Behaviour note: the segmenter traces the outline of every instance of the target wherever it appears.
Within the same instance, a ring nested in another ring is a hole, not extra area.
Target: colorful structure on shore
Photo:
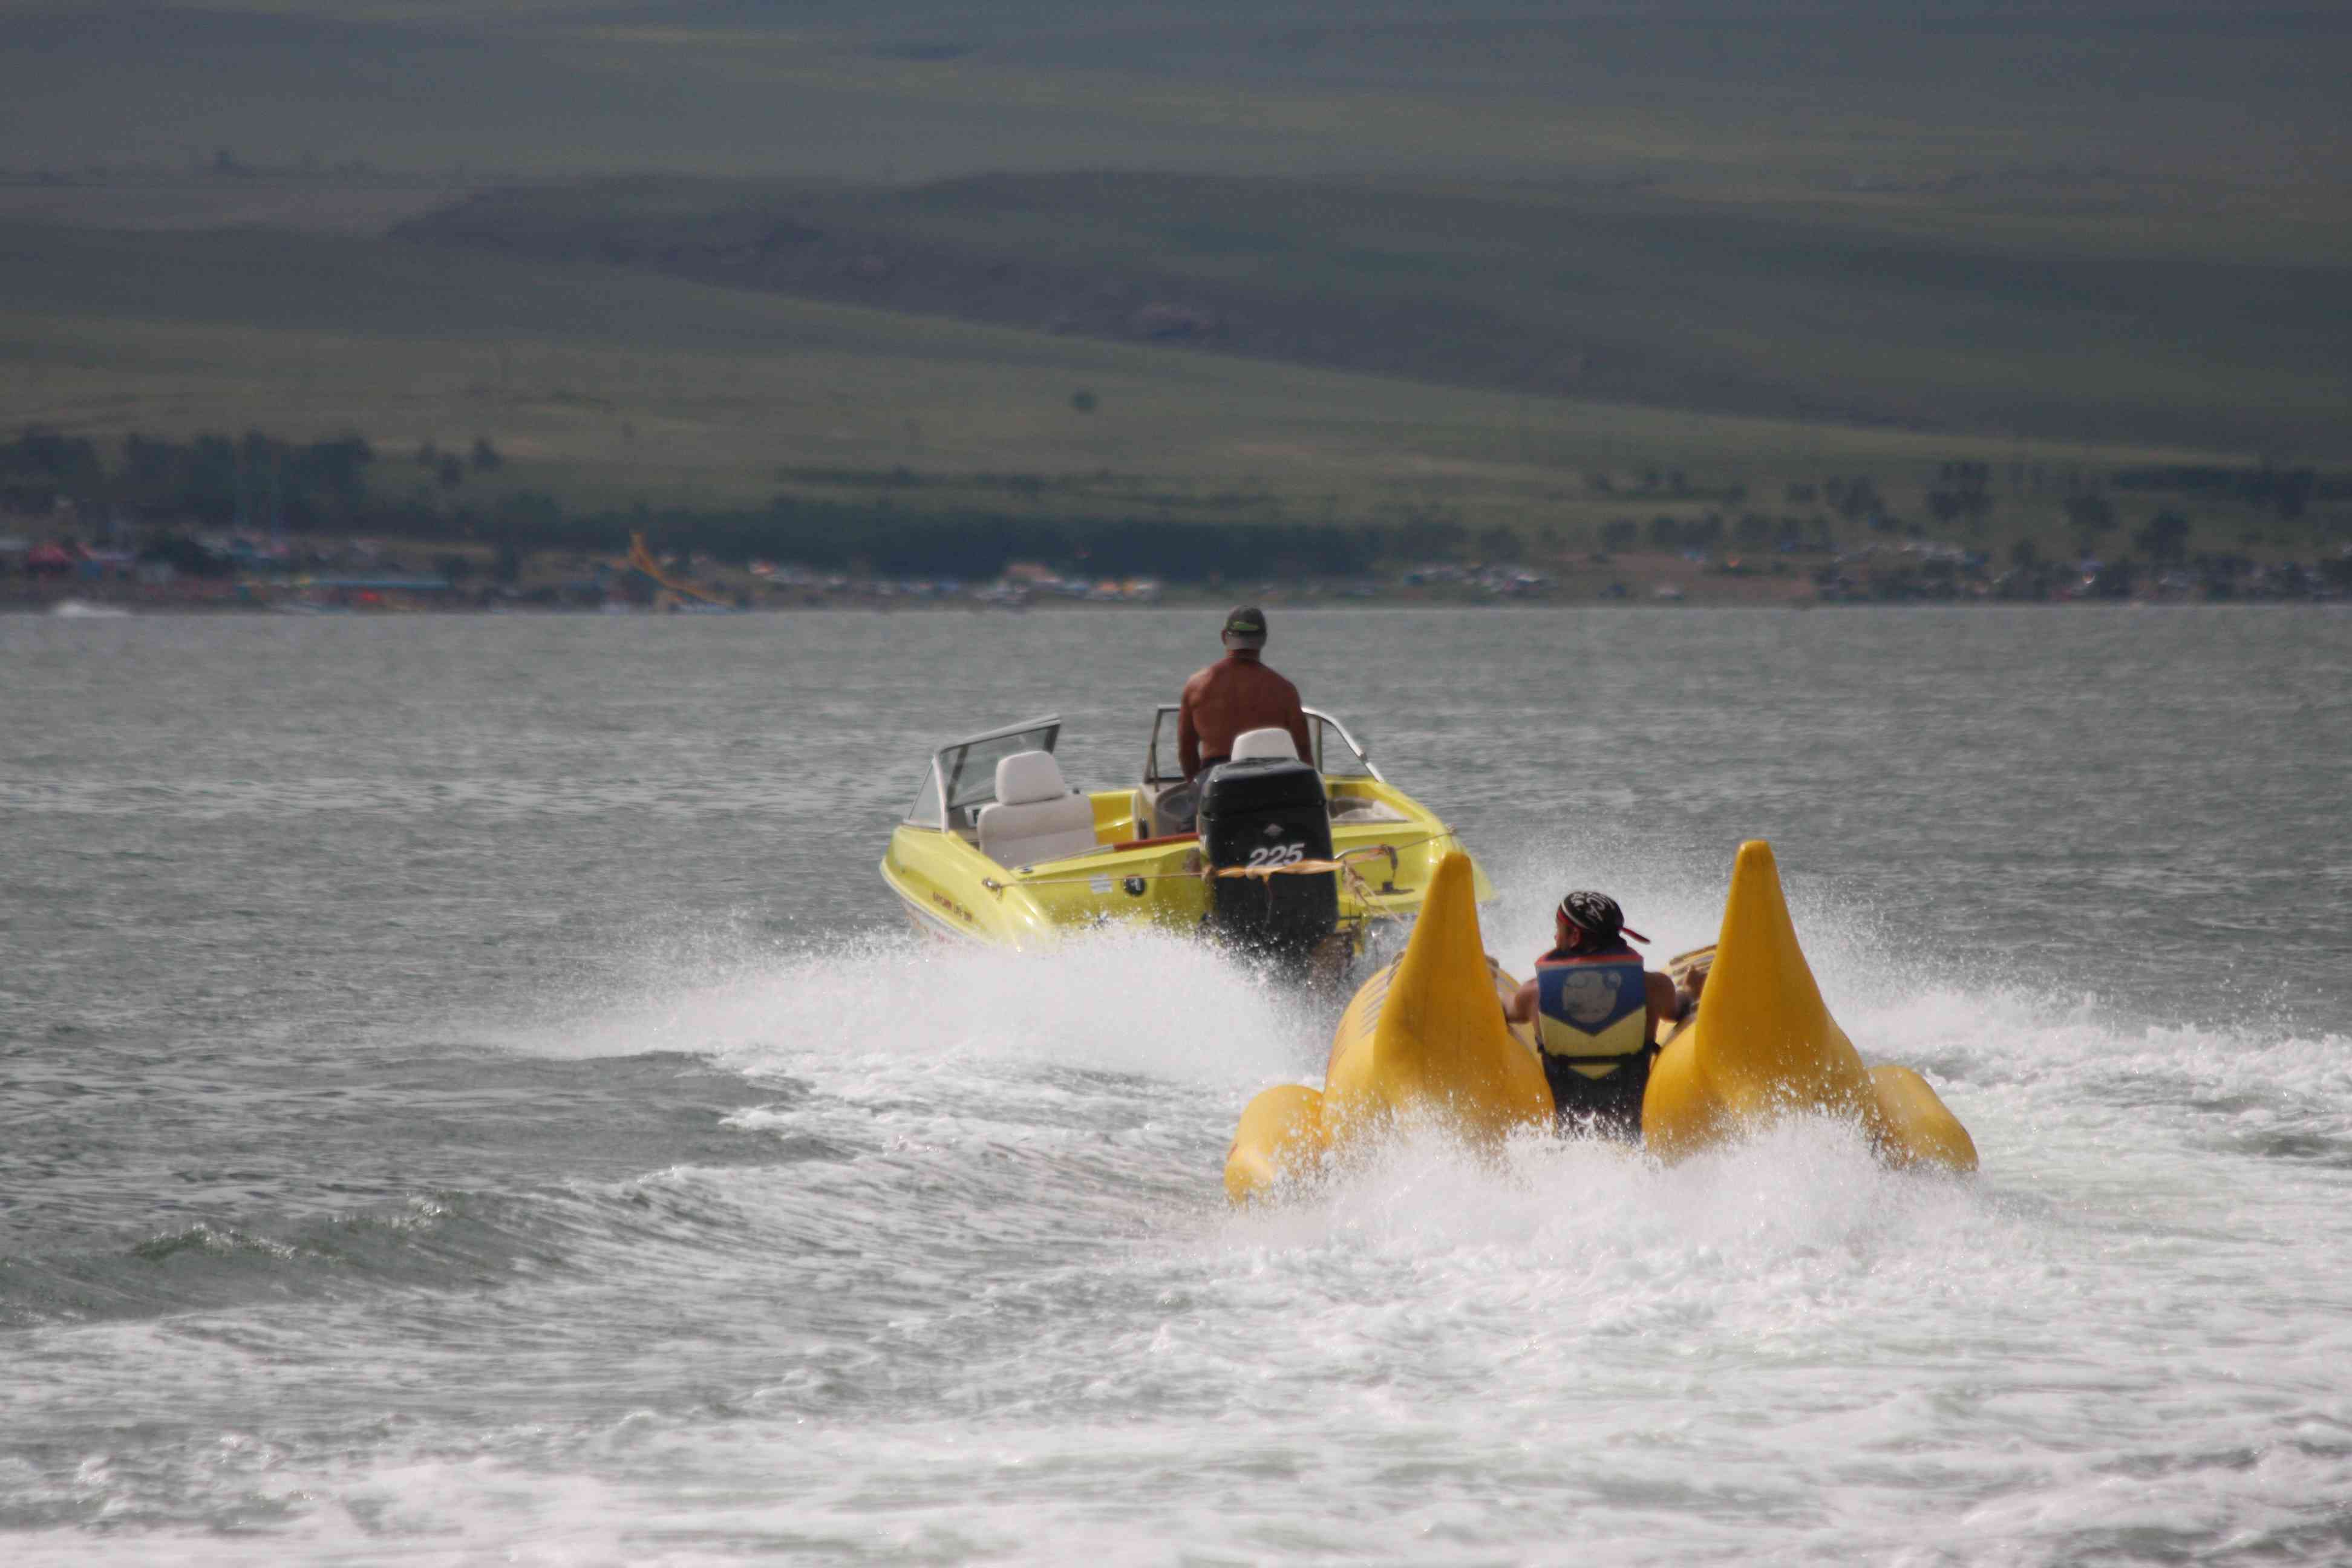
[[[656,607],[676,609],[691,607],[730,612],[739,607],[733,600],[670,575],[651,553],[641,532],[632,532],[630,552],[617,563],[625,572],[632,574],[650,585]]]

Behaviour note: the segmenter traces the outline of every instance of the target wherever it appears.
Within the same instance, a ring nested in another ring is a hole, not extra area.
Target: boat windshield
[[[941,826],[940,805],[943,799],[946,817],[950,821],[973,808],[994,801],[996,764],[1004,758],[1026,751],[1053,752],[1058,739],[1061,720],[1054,715],[959,741],[937,752],[923,791],[908,820]]]
[[[1380,778],[1378,771],[1370,763],[1365,750],[1334,717],[1310,708],[1303,710],[1309,725],[1315,767],[1328,778]],[[1157,708],[1144,780],[1148,785],[1178,782],[1183,777],[1178,757],[1178,705],[1163,704]]]
[[[1380,778],[1378,771],[1370,763],[1365,747],[1334,717],[1308,708],[1304,711],[1308,720],[1314,743],[1316,767],[1328,778]]]

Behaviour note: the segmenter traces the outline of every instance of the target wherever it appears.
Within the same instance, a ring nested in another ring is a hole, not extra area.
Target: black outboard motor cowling
[[[1252,759],[1216,765],[1200,782],[1197,820],[1205,859],[1211,867],[1276,867],[1333,857],[1330,820],[1321,776],[1310,764],[1290,759]],[[1246,949],[1301,963],[1337,930],[1338,877],[1334,872],[1213,879],[1209,925],[1219,936]]]

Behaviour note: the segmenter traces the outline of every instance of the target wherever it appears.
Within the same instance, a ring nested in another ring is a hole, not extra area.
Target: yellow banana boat
[[[1361,985],[1337,1027],[1323,1090],[1288,1084],[1264,1090],[1244,1110],[1225,1166],[1225,1189],[1235,1203],[1259,1196],[1404,1116],[1434,1121],[1477,1142],[1551,1123],[1554,1106],[1532,1031],[1506,1023],[1500,1007],[1517,985],[1486,956],[1477,921],[1473,875],[1466,856],[1448,855],[1428,886],[1419,922],[1404,952]],[[1759,839],[1740,847],[1717,945],[1675,960],[1679,971],[1712,960],[1702,1005],[1689,1022],[1672,1027],[1652,1068],[1642,1115],[1645,1148],[1670,1162],[1740,1136],[1780,1115],[1807,1110],[1860,1121],[1888,1163],[1975,1170],[1977,1152],[1966,1131],[1916,1071],[1890,1064],[1869,1069],[1829,1014],[1794,933],[1769,847]]]

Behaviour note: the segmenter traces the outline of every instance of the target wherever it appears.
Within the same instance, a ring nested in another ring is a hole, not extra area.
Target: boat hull
[[[1189,934],[1200,931],[1212,902],[1196,837],[1136,839],[1132,791],[1102,791],[1091,795],[1099,849],[1023,867],[998,866],[960,832],[910,823],[899,824],[878,869],[917,928],[929,935],[1022,950],[1049,947],[1076,934],[1118,927],[1150,927]],[[1436,868],[1462,847],[1446,825],[1384,781],[1365,779],[1332,785],[1335,800],[1368,802],[1384,814],[1384,820],[1333,822],[1333,853],[1349,863],[1349,873],[1322,872],[1338,878],[1339,928],[1352,952],[1383,924],[1407,922],[1419,913]],[[1491,897],[1491,885],[1473,868],[1478,896]]]

